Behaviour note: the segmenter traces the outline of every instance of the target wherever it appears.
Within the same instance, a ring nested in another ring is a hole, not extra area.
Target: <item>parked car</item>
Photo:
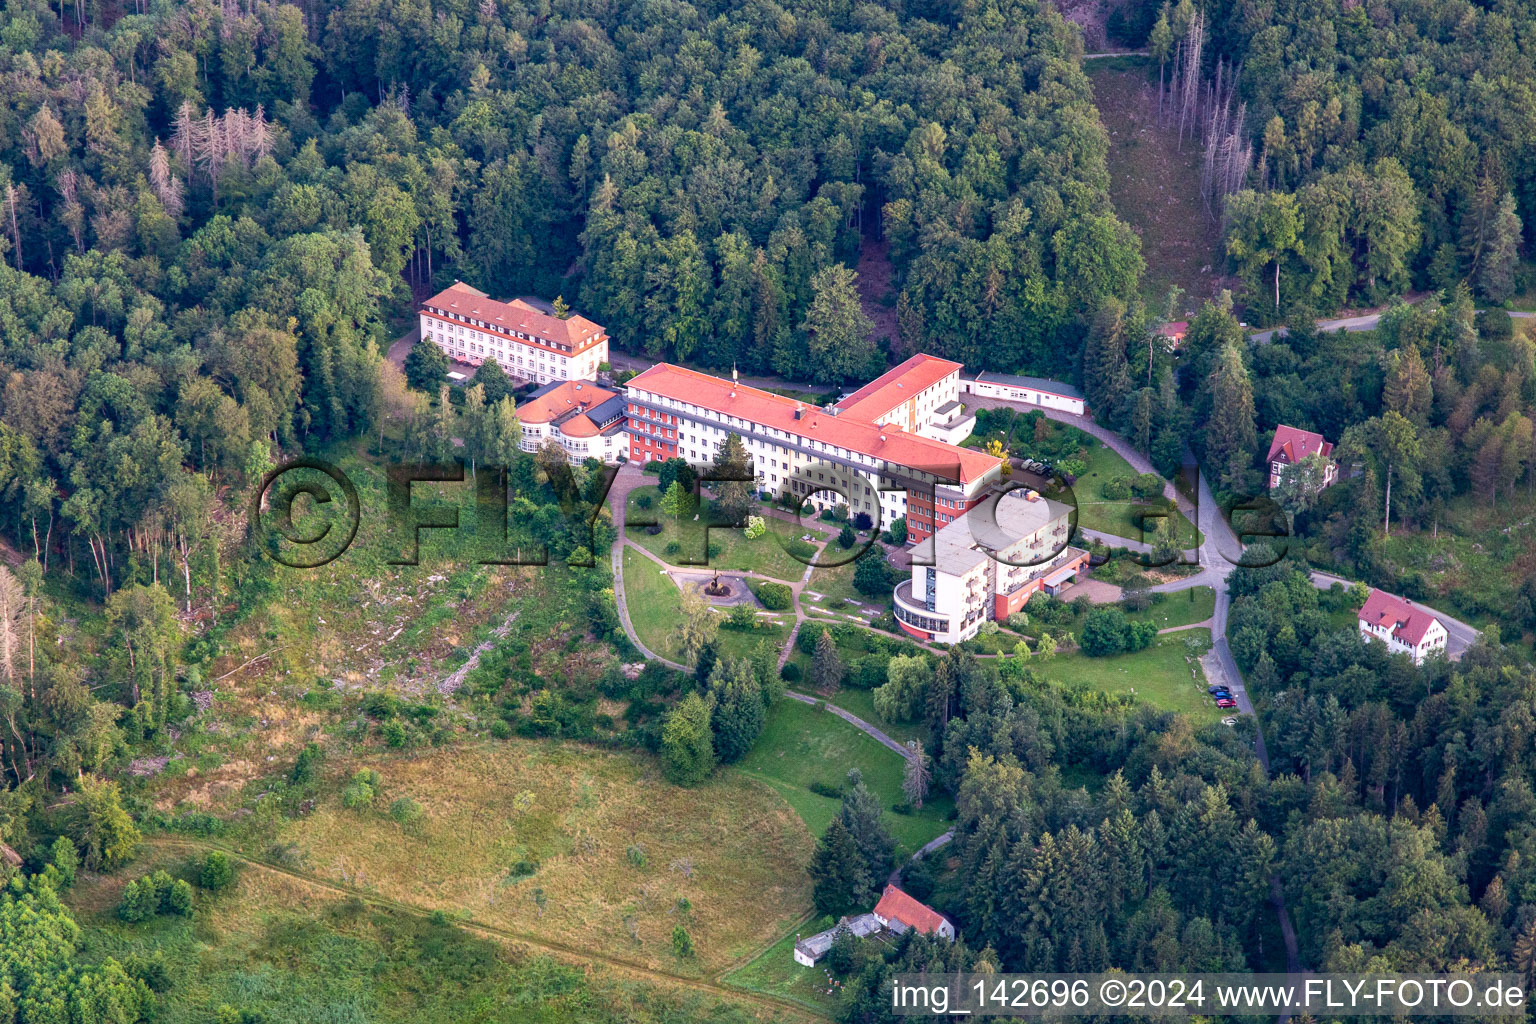
[[[1208,691],[1212,696],[1230,695],[1230,690],[1225,684],[1215,684],[1208,687]]]
[[[1236,708],[1238,703],[1230,696],[1222,696],[1216,698],[1215,702],[1217,707],[1224,710]]]

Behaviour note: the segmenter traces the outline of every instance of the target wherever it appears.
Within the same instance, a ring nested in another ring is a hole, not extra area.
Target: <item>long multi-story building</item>
[[[987,485],[1001,475],[998,459],[924,434],[947,425],[957,387],[959,365],[921,355],[896,368],[834,407],[820,408],[783,396],[671,364],[656,364],[627,383],[631,461],[642,462],[680,457],[697,464],[708,463],[728,435],[740,435],[751,457],[759,491],[798,496],[811,511],[846,502],[851,516],[866,512],[878,524],[906,515],[909,538],[919,541],[961,516],[984,496]]]
[[[963,519],[947,525],[914,551],[911,577],[896,586],[893,612],[902,629],[925,642],[957,643],[974,637],[987,619],[1005,620],[1039,590],[1054,594],[1088,564],[1089,552],[1069,546],[1071,508],[1024,487],[989,494],[988,499]]]
[[[423,302],[419,311],[421,339],[438,345],[451,359],[474,366],[494,358],[510,376],[542,384],[567,380],[594,380],[599,367],[608,361],[608,337],[603,327],[577,314],[562,318],[550,314],[519,298],[503,303],[461,282],[457,282]]]

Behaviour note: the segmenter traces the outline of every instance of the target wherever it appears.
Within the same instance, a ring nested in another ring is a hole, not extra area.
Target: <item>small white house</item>
[[[880,931],[883,925],[872,913],[865,913],[852,918],[844,917],[832,928],[796,942],[793,955],[794,961],[803,966],[813,966],[827,954],[840,932],[844,930],[858,938],[865,938]]]
[[[1416,665],[1432,654],[1445,651],[1448,638],[1447,630],[1435,616],[1410,604],[1402,598],[1374,588],[1358,614],[1359,628],[1363,638],[1381,640],[1392,653],[1408,653]]]
[[[972,378],[960,378],[960,388],[962,393],[1024,405],[1082,415],[1086,415],[1086,401],[1081,391],[1069,384],[1048,379],[983,372]]]

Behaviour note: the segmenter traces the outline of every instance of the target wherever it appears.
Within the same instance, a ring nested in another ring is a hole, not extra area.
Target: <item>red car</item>
[[[1223,709],[1232,709],[1237,707],[1236,701],[1229,696],[1221,696],[1216,698],[1215,702],[1218,708]]]

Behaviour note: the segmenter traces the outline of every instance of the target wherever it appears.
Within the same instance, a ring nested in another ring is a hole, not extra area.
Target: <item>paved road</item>
[[[1336,331],[1341,330],[1351,332],[1374,330],[1382,315],[1381,311],[1356,316],[1319,321],[1316,326],[1319,331]],[[1254,333],[1249,336],[1253,342],[1263,344],[1275,337],[1285,337],[1288,332],[1284,326]],[[1523,319],[1536,317],[1536,312],[1520,311],[1510,311],[1510,317]]]
[[[945,832],[929,842],[914,853],[910,859],[910,863],[914,863],[947,844],[954,838],[954,829]],[[902,866],[898,865],[891,872],[887,880],[890,885],[899,885]]]

